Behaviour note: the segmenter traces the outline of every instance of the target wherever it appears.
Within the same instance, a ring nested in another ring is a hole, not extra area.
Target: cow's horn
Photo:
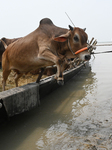
[[[86,31],[86,28],[82,29],[85,31]]]
[[[72,32],[74,28],[73,27],[69,25],[69,28]]]

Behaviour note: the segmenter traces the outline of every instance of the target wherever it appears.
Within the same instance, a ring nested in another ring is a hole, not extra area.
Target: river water
[[[24,113],[20,115],[10,118],[10,121],[1,125],[0,130],[0,150],[112,150],[112,67],[112,53],[106,54],[99,54],[95,55],[95,60],[93,55],[88,66],[84,69],[76,76],[67,82],[63,87],[59,88],[53,92],[49,95],[42,99],[40,107],[34,109],[29,112]],[[96,48],[96,52],[101,51],[112,50],[112,46],[100,46]]]

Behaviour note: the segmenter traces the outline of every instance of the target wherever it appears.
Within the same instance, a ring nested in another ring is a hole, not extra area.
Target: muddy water
[[[0,150],[62,150],[112,150],[112,67],[112,54],[111,53],[107,54],[96,55],[95,59],[92,57],[87,68],[82,71],[63,86],[44,98],[41,102],[41,106],[31,111],[15,117],[11,118],[10,121],[4,124],[0,128]],[[112,47],[103,47],[97,47],[97,52],[99,51],[112,50]]]

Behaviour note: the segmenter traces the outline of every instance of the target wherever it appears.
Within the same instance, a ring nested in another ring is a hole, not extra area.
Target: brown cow
[[[87,35],[84,30],[77,27],[73,28],[70,25],[70,30],[62,28],[55,26],[51,20],[47,18],[40,20],[40,24],[39,26],[36,30],[24,37],[19,39],[13,43],[9,45],[3,54],[2,58],[3,78],[3,90],[5,90],[5,86],[7,78],[9,75],[11,70],[14,70],[17,74],[15,78],[15,82],[17,87],[18,85],[18,80],[22,75],[23,73],[27,73],[38,68],[44,68],[47,66],[51,66],[55,64],[57,67],[57,72],[55,78],[59,84],[63,84],[63,68],[65,60],[65,59],[72,58],[76,57],[78,55],[78,57],[81,53],[83,54],[85,59],[90,59],[90,55],[88,51],[86,51],[82,52],[76,55],[74,55],[74,51],[75,52],[82,48],[87,46]],[[41,75],[37,80],[38,83],[41,77]]]

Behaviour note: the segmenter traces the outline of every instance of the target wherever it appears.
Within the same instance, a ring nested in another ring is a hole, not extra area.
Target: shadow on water
[[[10,121],[5,123],[0,126],[0,149],[5,150],[8,148],[8,150],[22,150],[26,149],[29,150],[40,149],[44,149],[44,148],[49,150],[49,145],[52,149],[49,139],[52,141],[56,136],[54,138],[52,132],[47,132],[52,129],[56,129],[55,135],[56,133],[57,135],[58,141],[52,146],[57,146],[57,149],[60,149],[60,145],[62,148],[62,146],[59,141],[62,137],[66,139],[66,141],[72,139],[74,135],[65,138],[65,136],[64,134],[68,134],[70,128],[75,127],[73,123],[70,118],[74,120],[79,116],[81,115],[86,106],[90,104],[92,100],[92,94],[96,94],[93,91],[97,81],[95,77],[95,73],[91,71],[91,67],[90,66],[83,70],[76,76],[66,83],[63,87],[59,88],[53,92],[49,95],[42,99],[40,107],[34,109],[29,112],[24,113],[10,118]],[[90,99],[86,97],[89,93],[90,95]],[[65,127],[65,131],[63,132],[59,131],[64,129]],[[61,133],[63,135],[59,136],[58,137],[58,132],[59,134]],[[69,130],[67,128],[70,126]],[[49,135],[47,138],[47,134],[49,134]],[[36,146],[36,142],[37,144],[39,146]],[[71,124],[72,122],[73,126]],[[46,144],[47,142],[48,146]]]

